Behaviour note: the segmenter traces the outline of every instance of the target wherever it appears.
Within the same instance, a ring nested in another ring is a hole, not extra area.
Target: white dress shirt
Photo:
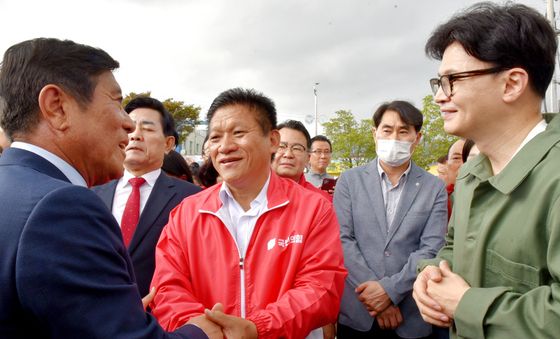
[[[234,198],[226,183],[222,184],[219,195],[223,205],[217,213],[224,222],[228,230],[237,243],[241,258],[245,258],[247,247],[252,235],[255,226],[258,219],[267,209],[268,202],[267,198],[267,194],[270,178],[270,174],[263,187],[257,196],[250,204],[250,209],[246,212]],[[322,339],[324,334],[321,327],[310,332],[306,339]],[[242,305],[242,317],[245,317],[244,305]],[[243,300],[245,293],[243,286],[241,292]]]
[[[113,201],[112,210],[113,215],[120,225],[126,204],[132,190],[132,187],[128,181],[135,176],[125,169],[123,177],[120,178],[117,184]],[[141,176],[147,181],[140,187],[140,208],[139,215],[140,217],[157,179],[161,173],[161,169],[158,168]]]
[[[43,158],[51,163],[61,171],[72,184],[87,187],[87,184],[85,180],[77,170],[65,161],[56,155],[42,148],[35,145],[23,142],[17,141],[12,143],[10,147],[15,148],[26,150],[35,154]]]
[[[268,178],[260,192],[254,200],[250,204],[250,210],[244,211],[240,204],[234,198],[226,183],[222,184],[219,195],[223,205],[217,213],[225,223],[227,228],[232,236],[235,240],[242,258],[244,258],[246,253],[247,247],[249,242],[257,220],[267,209],[267,194],[270,178],[270,173]]]

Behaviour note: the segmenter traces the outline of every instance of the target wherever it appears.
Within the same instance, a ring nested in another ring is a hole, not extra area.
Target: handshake
[[[190,319],[187,323],[197,326],[205,332],[209,339],[238,338],[256,339],[258,335],[256,327],[254,323],[248,320],[238,317],[229,315],[224,313],[224,309],[222,303],[216,303],[211,310],[206,309],[204,314]],[[145,310],[155,297],[155,288],[152,288],[149,294],[141,300]]]

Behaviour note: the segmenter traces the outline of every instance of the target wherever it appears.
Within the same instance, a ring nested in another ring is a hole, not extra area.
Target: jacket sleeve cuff
[[[401,302],[404,297],[404,296],[397,292],[395,288],[394,287],[393,283],[389,277],[385,277],[378,281],[385,291],[385,292],[389,297],[394,305],[396,305]]]
[[[190,339],[208,339],[208,337],[204,331],[200,328],[197,326],[193,324],[186,324],[178,329],[176,332],[181,334]]]
[[[271,318],[271,316],[265,312],[260,311],[262,312],[256,312],[249,317],[245,318],[248,320],[254,323],[257,329],[258,337],[259,339],[266,338],[267,338],[270,326]]]
[[[436,257],[436,258],[420,260],[417,265],[417,273],[419,273],[426,267],[431,265],[435,266],[439,266],[440,261],[444,259],[440,258]]]
[[[484,320],[489,309],[495,300],[501,295],[510,289],[504,287],[486,288],[478,288],[470,287],[461,299],[455,311],[454,318],[455,326],[458,336],[462,338],[484,338]]]

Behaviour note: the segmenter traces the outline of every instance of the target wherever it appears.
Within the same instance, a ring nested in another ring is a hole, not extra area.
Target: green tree
[[[366,119],[362,120],[358,123],[351,112],[352,111],[340,110],[335,113],[335,117],[322,124],[324,128],[325,134],[331,141],[333,145],[333,159],[338,160],[342,170],[362,165],[375,158],[375,149],[371,131],[371,119]]]
[[[170,113],[173,117],[176,125],[176,129],[179,134],[179,141],[183,140],[194,130],[195,126],[199,120],[199,117],[201,109],[199,106],[189,105],[186,104],[182,101],[177,101],[172,98],[168,98],[162,102],[164,106]],[[131,92],[123,99],[123,107],[134,98],[141,96],[151,96],[151,91],[147,91],[139,93]]]
[[[443,120],[441,116],[439,107],[435,103],[431,94],[423,98],[423,107],[422,112],[424,117],[424,121],[422,129],[423,136],[413,155],[413,161],[419,166],[425,169],[428,169],[430,164],[436,162],[439,157],[447,154],[449,148],[457,139],[457,138],[446,133],[443,128]]]

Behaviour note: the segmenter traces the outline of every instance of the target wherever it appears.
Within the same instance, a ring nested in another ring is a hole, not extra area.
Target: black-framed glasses
[[[289,145],[289,144],[285,142],[281,142],[278,147],[277,152],[278,153],[282,154],[286,153],[288,149],[295,155],[301,155],[305,153],[306,151],[306,147],[300,144],[296,143]]]
[[[443,75],[438,78],[433,78],[429,80],[432,91],[435,96],[436,94],[440,87],[441,87],[445,95],[449,98],[453,95],[453,83],[457,80],[477,76],[498,73],[508,69],[508,68],[500,66],[491,68],[476,70],[454,73]]]

